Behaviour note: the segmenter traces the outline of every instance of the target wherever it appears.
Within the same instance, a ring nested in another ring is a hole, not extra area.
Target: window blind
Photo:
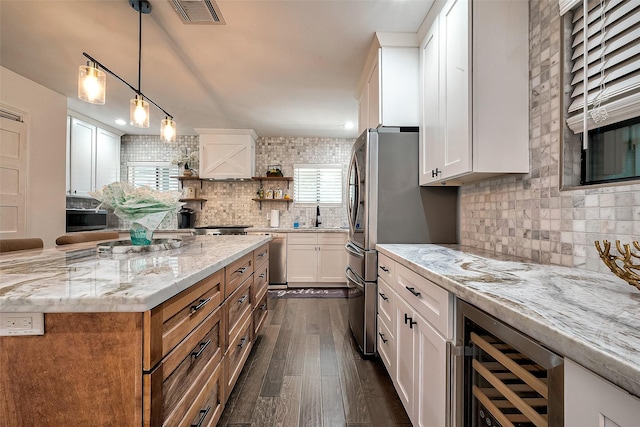
[[[322,205],[325,206],[339,206],[343,205],[343,177],[342,165],[327,165],[309,164],[307,165],[294,165],[294,200],[296,204]]]
[[[172,190],[179,191],[179,181],[175,178],[169,178],[172,176],[178,176],[178,165],[171,165],[170,163],[156,162],[127,162],[128,176],[128,181],[136,187],[147,186],[155,190],[166,191]]]
[[[560,0],[561,13],[564,3],[572,6],[581,5],[572,11],[572,66],[571,100],[568,110],[567,124],[576,133],[582,133],[584,129],[584,114],[585,92],[588,100],[587,130],[593,129],[640,116],[640,45],[636,42],[640,37],[640,0],[586,0],[588,12],[585,20],[584,14],[583,0],[577,1]],[[585,46],[585,30],[587,42]]]

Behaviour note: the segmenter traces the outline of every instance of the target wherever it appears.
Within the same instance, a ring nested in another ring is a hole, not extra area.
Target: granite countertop
[[[40,249],[0,254],[0,312],[142,312],[152,308],[271,240],[271,236],[257,235],[236,236],[195,236],[184,239],[181,248],[152,252],[106,255],[97,253],[94,242],[66,246],[61,249]]]
[[[580,269],[534,263],[526,260],[455,245],[382,244],[377,246],[379,251],[466,301],[528,335],[559,354],[573,360],[635,395],[640,397],[640,291],[612,274],[604,274]]]
[[[327,228],[321,227],[289,228],[285,227],[271,228],[267,227],[263,228],[259,227],[255,227],[253,228],[247,229],[247,232],[252,233],[256,232],[265,233],[307,233],[312,232],[335,233],[348,233],[349,229],[348,228],[336,227]]]

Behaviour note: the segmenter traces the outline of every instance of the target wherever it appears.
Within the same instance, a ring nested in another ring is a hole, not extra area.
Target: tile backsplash
[[[188,205],[196,211],[196,226],[223,224],[240,224],[263,228],[271,226],[266,214],[273,209],[280,210],[280,228],[292,227],[294,218],[299,217],[302,225],[310,225],[315,216],[315,207],[297,207],[294,203],[270,202],[263,202],[260,210],[260,203],[253,201],[260,185],[260,181],[234,182],[210,181],[183,181],[184,185],[194,187],[197,196],[208,200],[202,204],[190,201]],[[285,176],[292,176],[294,163],[342,164],[345,178],[353,139],[273,137],[261,138],[256,141],[256,176],[266,176],[267,165],[280,164]],[[158,136],[148,135],[142,136],[126,135],[122,137],[121,156],[121,178],[127,180],[127,161],[168,161],[186,148],[188,152],[198,152],[198,136],[179,136],[176,144],[166,144],[161,142]],[[347,212],[346,206],[339,208],[321,208],[324,226],[335,227],[346,225]],[[265,187],[281,188],[287,191],[287,182],[264,182]],[[172,228],[178,227],[176,221],[166,226]],[[293,187],[288,190],[293,194]]]
[[[557,0],[530,0],[530,154],[531,171],[528,175],[502,178],[463,186],[461,190],[460,209],[460,231],[462,244],[520,256],[528,259],[604,272],[610,272],[599,257],[593,241],[606,239],[612,241],[618,239],[626,244],[640,237],[640,184],[622,185],[594,188],[569,188],[561,190],[560,173],[562,169],[561,141],[564,130],[561,99],[565,96],[562,77],[564,66],[561,56],[563,35]],[[573,150],[564,150],[565,160],[564,169],[575,169],[575,159],[565,158]],[[564,186],[576,184],[565,179]]]

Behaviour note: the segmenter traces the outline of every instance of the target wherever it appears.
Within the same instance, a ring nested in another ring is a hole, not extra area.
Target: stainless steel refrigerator
[[[364,355],[373,355],[376,351],[377,283],[377,252],[374,246],[379,243],[457,243],[458,187],[419,187],[419,141],[417,128],[384,128],[366,130],[354,143],[348,173],[347,189],[349,225],[349,240],[346,246],[349,261],[346,271],[348,287],[349,324],[355,339]]]

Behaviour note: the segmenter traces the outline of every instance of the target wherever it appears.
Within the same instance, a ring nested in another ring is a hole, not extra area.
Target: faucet
[[[315,226],[318,227],[320,226],[322,222],[321,223],[320,216],[320,210],[318,205],[316,208],[316,217]]]

